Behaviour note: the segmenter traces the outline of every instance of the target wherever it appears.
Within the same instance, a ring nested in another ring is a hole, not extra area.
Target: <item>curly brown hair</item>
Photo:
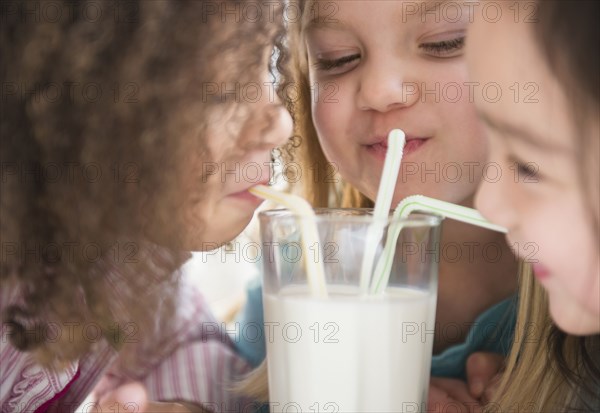
[[[254,2],[252,11],[243,1],[152,1],[132,0],[125,2],[61,0],[49,3],[20,0],[3,6],[0,34],[0,76],[2,80],[0,155],[2,175],[0,211],[1,273],[3,295],[11,303],[3,312],[3,327],[8,326],[11,343],[20,350],[34,352],[43,365],[58,367],[92,350],[94,343],[78,333],[90,322],[100,326],[110,344],[119,348],[127,334],[108,334],[132,320],[139,331],[153,334],[156,314],[173,312],[178,279],[176,270],[186,258],[184,240],[180,235],[187,224],[173,212],[182,204],[182,197],[202,199],[202,184],[195,194],[182,194],[180,182],[184,174],[188,180],[191,172],[181,161],[190,150],[208,161],[212,153],[204,135],[211,113],[226,106],[241,107],[239,102],[223,101],[207,95],[205,86],[211,82],[235,81],[241,83],[259,79],[266,49],[281,48],[285,29],[281,17],[269,2]],[[50,326],[74,326],[75,335],[37,334]],[[158,236],[148,237],[149,227],[167,228]],[[223,30],[225,19],[235,19],[235,24]],[[202,182],[202,171],[193,171],[198,183]]]

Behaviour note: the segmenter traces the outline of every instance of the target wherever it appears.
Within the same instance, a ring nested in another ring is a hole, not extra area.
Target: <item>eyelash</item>
[[[419,47],[427,52],[432,53],[438,56],[442,56],[456,50],[464,48],[465,36],[454,39],[432,43],[425,43],[420,45]],[[353,55],[345,56],[338,59],[318,59],[315,64],[316,68],[321,71],[330,71],[339,68],[360,58],[361,54],[355,54]]]
[[[462,49],[465,43],[465,36],[454,39],[432,43],[424,43],[418,46],[419,48],[427,52],[434,54],[438,56],[442,56],[451,52]]]
[[[539,166],[532,162],[524,162],[520,160],[513,156],[509,156],[509,160],[516,169],[519,177],[520,177],[519,182],[523,179],[527,182],[538,182],[541,178],[539,171]],[[512,166],[511,169],[514,170]]]
[[[538,178],[537,169],[530,163],[522,164],[524,163],[516,162],[516,166],[519,172],[530,178]]]
[[[334,69],[339,68],[360,58],[360,54],[351,55],[342,57],[338,59],[329,60],[327,59],[318,59],[315,64],[317,69],[323,71],[329,71]]]

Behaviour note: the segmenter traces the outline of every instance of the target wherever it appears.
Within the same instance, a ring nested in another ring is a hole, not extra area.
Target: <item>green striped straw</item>
[[[253,194],[264,199],[269,200],[284,206],[294,213],[300,218],[301,239],[301,248],[306,270],[309,288],[313,297],[324,298],[328,296],[326,285],[325,275],[323,264],[320,260],[310,260],[309,248],[312,246],[320,247],[319,236],[314,211],[308,202],[304,199],[294,194],[284,193],[263,185],[258,185],[248,190]]]
[[[495,231],[506,233],[507,229],[499,225],[494,224],[486,220],[477,210],[447,202],[419,195],[414,195],[406,198],[399,203],[393,214],[393,219],[399,219],[408,217],[412,212],[416,211],[427,212],[463,222]],[[399,235],[403,227],[402,222],[389,229],[385,247],[377,264],[374,275],[374,281],[371,287],[371,293],[375,294],[382,293],[385,289],[388,283],[392,264]]]
[[[384,228],[389,216],[390,209],[402,158],[405,141],[405,135],[403,131],[399,129],[394,129],[388,135],[388,148],[385,159],[380,183],[375,204],[373,215],[373,224],[369,226],[366,237],[365,246],[360,276],[360,291],[364,293],[368,293],[368,287],[372,277],[372,271],[376,250],[383,233]]]

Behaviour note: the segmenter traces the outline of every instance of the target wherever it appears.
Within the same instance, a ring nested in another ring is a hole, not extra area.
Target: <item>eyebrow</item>
[[[418,17],[422,17],[425,14],[430,13],[437,10],[438,9],[445,3],[449,1],[450,0],[438,0],[432,1],[434,0],[430,1],[424,1],[424,2],[420,4],[423,5],[423,3],[425,7],[419,7],[419,12]]]
[[[529,145],[539,147],[544,150],[554,152],[565,152],[569,150],[561,145],[547,142],[547,140],[543,139],[536,134],[530,131],[525,128],[514,125],[507,122],[496,119],[494,119],[484,112],[478,110],[478,115],[482,121],[495,130],[505,133],[509,139],[519,139],[529,144]]]
[[[332,16],[322,16],[321,13],[313,13],[314,15],[306,24],[303,28],[304,31],[308,31],[327,28],[328,29],[342,30],[347,29],[348,26],[339,20]],[[418,13],[412,13],[402,19],[409,18],[414,19],[418,18],[421,19],[423,15],[433,12],[440,8],[444,4],[450,0],[426,0],[419,3]],[[402,12],[407,11],[403,8],[401,8]],[[387,0],[390,1],[394,0]]]
[[[344,30],[348,26],[339,20],[329,16],[321,16],[319,12],[317,15],[310,19],[303,28],[303,31],[310,31],[320,29],[326,29]]]

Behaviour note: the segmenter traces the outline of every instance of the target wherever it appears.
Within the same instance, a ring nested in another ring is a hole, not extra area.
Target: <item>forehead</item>
[[[568,120],[571,114],[564,92],[541,53],[538,43],[534,36],[536,27],[534,23],[528,23],[516,20],[509,8],[512,2],[502,3],[504,18],[494,22],[478,16],[474,20],[467,35],[466,57],[474,92],[473,97],[478,110],[490,118],[509,122],[515,126],[532,131],[553,143],[559,145],[564,142],[565,135],[571,135],[571,127]]]
[[[283,33],[283,24],[280,16],[276,15],[277,10],[271,11],[271,17],[265,13],[251,18],[244,18],[243,11],[237,12],[233,11],[245,9],[235,8],[231,10],[225,10],[222,15],[218,14],[211,16],[208,23],[211,31],[208,42],[204,47],[207,51],[207,58],[199,63],[211,65],[214,69],[213,75],[222,81],[229,80],[237,80],[241,82],[245,79],[254,80],[263,76],[269,65],[269,58],[275,47],[276,38]]]
[[[399,24],[418,23],[439,23],[445,21],[455,22],[468,17],[471,9],[469,0],[422,0],[418,1],[410,0],[340,0],[336,1],[328,0],[307,1],[303,19],[303,25],[305,29],[327,28],[346,28],[344,21],[356,18],[375,18],[379,15],[385,18],[393,17]]]

